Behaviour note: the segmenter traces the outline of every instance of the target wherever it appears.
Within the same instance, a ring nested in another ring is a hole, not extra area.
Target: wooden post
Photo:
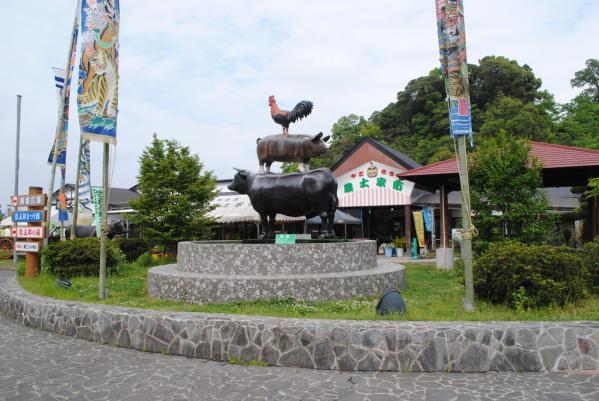
[[[30,277],[35,277],[39,274],[40,270],[40,252],[26,252],[25,276]],[[29,187],[28,195],[39,195],[43,193],[43,189],[40,187]],[[44,207],[42,206],[29,206],[27,211],[43,211]],[[36,226],[38,227],[42,225],[42,222],[32,222],[27,224],[30,226]],[[27,239],[27,242],[37,242],[40,240],[34,239]]]
[[[412,216],[411,205],[404,205],[404,214],[405,230],[406,252],[406,256],[412,256],[411,243],[412,245],[411,238],[412,233],[411,229],[412,221]]]
[[[79,206],[79,195],[80,181],[81,159],[81,154],[83,150],[83,139],[80,135],[78,156],[76,176],[75,185],[74,195],[73,214],[73,218],[71,226],[71,233],[70,238],[72,239],[76,238],[76,233],[78,220]]]

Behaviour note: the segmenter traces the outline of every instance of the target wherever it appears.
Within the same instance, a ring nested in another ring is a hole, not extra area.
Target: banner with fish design
[[[93,213],[93,204],[91,188],[90,169],[90,142],[87,140],[82,143],[80,158],[79,188],[78,195],[79,203],[81,207]]]
[[[63,117],[63,122],[62,131],[58,133],[58,137],[55,136],[54,142],[49,154],[48,160],[48,164],[52,164],[54,160],[54,143],[58,142],[56,161],[56,166],[66,167],[67,137],[68,139],[68,126],[70,95],[71,80],[76,60],[76,56],[78,33],[77,22],[72,34],[72,48],[70,58],[70,64],[68,73],[63,69],[57,68],[53,68],[55,85],[57,88],[59,113],[60,111],[62,96],[62,92],[65,91],[64,104],[62,109]]]
[[[116,136],[118,92],[118,49],[119,19],[120,13],[119,0],[82,0],[81,17],[81,47],[82,51],[79,69],[78,102],[79,117],[81,132],[83,139],[116,144]]]
[[[463,0],[436,0],[436,7],[437,25],[441,68],[447,93],[450,118],[450,132],[452,136],[472,135],[471,108],[469,93],[468,73],[463,5]]]

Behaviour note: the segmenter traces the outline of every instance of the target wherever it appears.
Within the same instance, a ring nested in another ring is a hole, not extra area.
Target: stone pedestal
[[[444,270],[452,270],[454,267],[454,248],[436,248],[436,268]]]
[[[283,299],[290,298],[313,301],[336,300],[358,297],[378,296],[390,289],[401,289],[404,285],[404,267],[399,264],[384,262],[377,263],[375,241],[357,241],[285,244],[249,244],[237,241],[179,242],[177,264],[153,267],[148,274],[148,291],[151,297],[195,303],[218,303],[246,301],[264,299]]]

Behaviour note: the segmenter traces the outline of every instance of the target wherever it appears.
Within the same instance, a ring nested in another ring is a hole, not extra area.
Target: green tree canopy
[[[138,179],[141,194],[139,198],[130,202],[135,211],[131,216],[131,221],[137,224],[143,236],[148,240],[169,250],[175,250],[178,241],[198,239],[205,235],[208,225],[212,222],[204,214],[210,210],[210,202],[216,195],[215,188],[216,182],[211,172],[202,172],[203,166],[197,155],[190,155],[190,149],[173,140],[161,140],[154,135],[151,145],[145,148],[139,160],[140,168]]]
[[[595,102],[599,102],[599,59],[588,59],[586,62],[586,68],[575,73],[575,77],[570,82],[573,87],[577,87],[584,88],[582,94],[591,97]]]
[[[523,139],[516,138],[501,130],[496,136],[479,140],[477,148],[470,159],[471,196],[472,208],[474,212],[473,222],[479,233],[475,240],[482,244],[509,239],[517,240],[526,243],[540,243],[546,240],[553,226],[553,219],[548,213],[549,204],[543,192],[539,191],[542,186],[541,171],[542,167],[538,161],[529,159],[530,145]]]

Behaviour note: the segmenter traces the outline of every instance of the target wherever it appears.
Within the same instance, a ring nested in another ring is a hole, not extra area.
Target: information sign
[[[295,244],[296,242],[296,235],[294,234],[277,234],[275,238],[275,243],[278,244]]]
[[[42,226],[34,227],[22,227],[12,227],[11,233],[14,238],[44,238],[44,230]]]
[[[46,196],[43,194],[37,194],[35,195],[21,195],[17,197],[16,197],[18,202],[18,206],[45,206],[46,202],[45,204]],[[14,200],[10,199],[13,203],[14,206]]]
[[[44,215],[43,211],[16,211],[12,216],[13,222],[40,222],[44,221],[43,216]]]
[[[16,241],[15,244],[15,251],[20,252],[39,252],[39,243],[37,242],[20,242]]]

